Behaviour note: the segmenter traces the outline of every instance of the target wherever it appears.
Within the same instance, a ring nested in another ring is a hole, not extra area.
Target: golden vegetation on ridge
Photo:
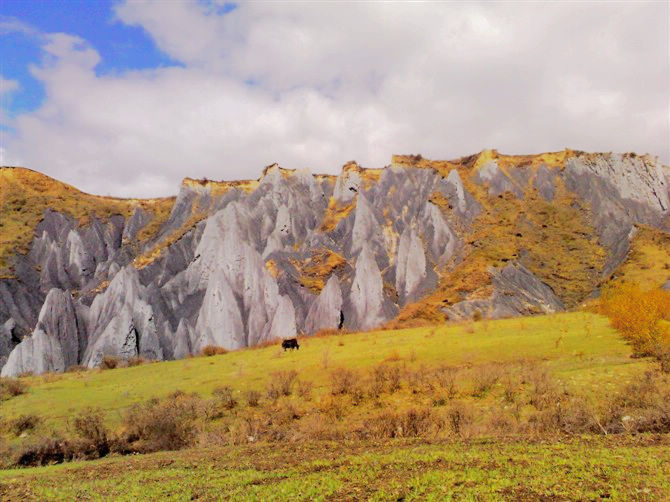
[[[149,229],[142,233],[142,238],[149,239],[167,217],[174,202],[174,197],[150,199],[125,199],[93,195],[82,192],[71,186],[29,169],[18,167],[0,167],[0,277],[11,277],[11,268],[10,257],[17,253],[25,254],[34,235],[34,230],[41,220],[46,209],[51,209],[78,219],[80,225],[88,225],[92,216],[104,221],[117,214],[129,218],[135,209],[139,207],[153,214],[154,218],[149,224]]]

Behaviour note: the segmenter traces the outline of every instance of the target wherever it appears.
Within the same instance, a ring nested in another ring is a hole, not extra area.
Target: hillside
[[[395,156],[385,169],[364,169],[351,161],[338,176],[316,175],[269,166],[258,181],[218,181],[185,179],[175,200],[127,201],[90,196],[28,170],[3,168],[1,182],[4,274],[0,282],[0,363],[3,375],[63,371],[72,365],[98,366],[105,356],[169,360],[197,354],[211,344],[235,350],[271,340],[332,329],[359,330],[421,326],[473,318],[500,318],[570,310],[594,295],[611,277],[626,277],[651,287],[665,286],[670,279],[668,248],[670,170],[649,157],[632,154],[600,154],[571,151],[513,157],[490,150],[452,161],[431,161],[418,156]]]
[[[237,351],[222,355],[140,365],[133,367],[21,378],[29,385],[27,392],[2,403],[6,424],[24,414],[41,417],[36,427],[17,438],[6,428],[3,438],[11,444],[30,443],[45,434],[71,434],[73,418],[90,406],[104,409],[105,422],[112,428],[123,428],[123,418],[132,405],[152,398],[169,399],[178,390],[218,401],[215,389],[230,385],[236,406],[210,418],[198,411],[201,440],[194,449],[31,469],[0,471],[0,494],[6,499],[62,499],[100,497],[135,499],[233,498],[238,499],[306,500],[315,498],[392,500],[452,496],[490,500],[530,500],[544,497],[571,500],[599,498],[660,500],[670,495],[670,446],[665,435],[650,434],[601,436],[576,434],[574,427],[614,426],[605,421],[612,403],[631,392],[655,365],[651,360],[630,358],[631,351],[601,316],[583,312],[445,326],[303,338],[299,351],[283,352],[278,345]],[[375,420],[428,409],[434,418],[453,415],[454,410],[471,410],[458,429],[407,431],[397,435],[356,439],[362,427],[371,434]],[[399,388],[382,390],[378,396],[357,397],[353,389],[334,396],[337,374],[347,368],[364,379],[381,368],[397,368],[401,377]],[[299,390],[305,385],[296,385],[291,395],[272,398],[266,392],[280,373],[295,370],[299,381],[313,383],[310,395]],[[441,367],[453,370],[455,388],[426,386],[415,378]],[[560,403],[544,408],[537,400],[539,385],[552,387],[553,378],[562,390],[550,395]],[[251,437],[235,427],[266,415],[273,419]],[[562,410],[566,422],[549,431],[538,419]],[[572,415],[570,405],[581,402],[595,415]],[[251,407],[246,397],[251,389],[261,391],[260,403]],[[498,372],[487,388],[480,392],[481,377],[491,371]],[[515,419],[514,406],[520,406],[520,415]]]
[[[167,218],[175,198],[149,199],[123,199],[93,195],[82,192],[71,186],[29,169],[18,167],[0,167],[0,277],[10,278],[12,270],[11,263],[13,256],[17,254],[25,254],[29,251],[34,231],[42,219],[47,209],[64,214],[76,220],[79,226],[85,227],[90,225],[92,220],[99,220],[104,223],[114,216],[120,216],[128,221],[136,211],[135,219],[141,221],[144,228],[142,234],[136,237],[141,241],[150,239]]]
[[[630,349],[609,326],[606,318],[582,312],[527,318],[428,328],[413,328],[300,339],[300,350],[284,352],[278,345],[250,350],[235,351],[221,356],[192,358],[107,371],[81,372],[23,378],[31,386],[28,393],[3,403],[3,416],[12,418],[24,413],[34,413],[45,418],[48,425],[63,427],[69,417],[87,406],[101,407],[112,422],[120,418],[121,412],[133,404],[154,397],[163,397],[177,390],[210,394],[214,388],[230,384],[240,396],[248,389],[264,389],[273,372],[295,369],[302,378],[313,382],[315,393],[322,394],[330,387],[330,369],[341,367],[367,369],[390,358],[410,367],[446,365],[469,367],[493,362],[516,364],[525,360],[540,361],[570,385],[583,389],[613,388],[633,376],[642,374],[650,365],[648,361],[630,358]]]

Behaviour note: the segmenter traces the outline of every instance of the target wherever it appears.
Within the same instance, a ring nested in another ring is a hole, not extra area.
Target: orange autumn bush
[[[636,284],[619,282],[605,288],[598,308],[599,312],[610,318],[611,325],[621,333],[632,345],[636,355],[658,355],[659,351],[666,352],[670,349],[670,298],[670,291],[656,290],[644,291]]]

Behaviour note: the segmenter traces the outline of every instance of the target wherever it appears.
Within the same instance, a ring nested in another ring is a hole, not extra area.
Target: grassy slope
[[[541,496],[569,499],[595,499],[608,494],[615,499],[659,500],[670,495],[670,444],[665,436],[573,438],[567,441],[479,440],[428,443],[417,441],[280,443],[195,449],[21,470],[0,471],[0,499],[139,498],[153,499],[224,498],[257,500],[344,499],[411,500],[442,499],[449,494],[456,498],[495,500],[536,499]],[[73,411],[89,406],[102,406],[111,424],[117,423],[124,408],[132,403],[180,389],[208,395],[214,387],[229,383],[237,392],[250,388],[262,389],[273,370],[296,368],[301,378],[314,381],[316,395],[327,393],[330,369],[339,366],[363,368],[397,356],[401,365],[442,364],[463,365],[531,359],[547,365],[565,384],[591,390],[595,399],[633,379],[650,366],[649,361],[630,358],[630,350],[600,316],[579,312],[548,316],[446,326],[365,333],[305,339],[299,351],[282,353],[277,346],[116,370],[27,378],[31,385],[29,393],[2,403],[2,414],[9,417],[32,412],[48,419],[46,428],[62,428]]]
[[[102,407],[106,411],[111,422],[118,420],[121,411],[133,403],[168,394],[177,389],[207,395],[217,386],[230,385],[237,391],[253,388],[262,389],[272,371],[296,368],[301,379],[312,380],[317,394],[326,390],[331,369],[340,366],[355,368],[367,367],[397,355],[407,364],[435,365],[441,363],[456,365],[514,361],[525,358],[543,361],[567,384],[595,390],[621,383],[632,375],[639,374],[649,365],[646,361],[630,359],[630,350],[608,325],[606,318],[582,312],[536,317],[474,323],[470,325],[447,325],[431,328],[415,328],[303,339],[300,350],[284,352],[277,346],[244,350],[207,358],[195,358],[146,365],[123,369],[31,377],[25,379],[31,386],[28,393],[3,403],[2,414],[8,418],[24,413],[35,413],[47,419],[52,424],[61,426],[72,413],[86,406]],[[324,358],[328,361],[328,369],[324,369]]]

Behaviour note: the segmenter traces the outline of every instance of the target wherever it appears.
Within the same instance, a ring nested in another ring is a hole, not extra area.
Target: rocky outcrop
[[[559,193],[566,188],[585,209],[593,233],[587,239],[596,240],[607,250],[607,262],[599,273],[604,277],[625,259],[637,223],[667,230],[670,201],[669,171],[647,158],[627,155],[563,153],[544,157],[503,158],[493,151],[456,161],[432,163],[417,157],[398,157],[388,169],[366,170],[354,163],[347,164],[339,176],[314,176],[306,171],[289,171],[272,164],[259,181],[223,183],[185,179],[168,218],[150,241],[140,244],[136,239],[152,216],[139,207],[127,218],[117,215],[101,220],[92,215],[85,224],[66,215],[49,210],[36,228],[29,254],[15,256],[14,277],[0,280],[0,363],[6,376],[26,372],[61,371],[74,364],[97,366],[106,354],[122,358],[173,359],[199,353],[208,344],[235,350],[277,338],[288,338],[325,329],[370,330],[391,320],[408,305],[425,300],[432,292],[446,292],[435,309],[451,319],[471,318],[478,311],[482,316],[505,317],[563,310],[562,299],[526,267],[525,254],[533,251],[520,246],[515,254],[486,262],[490,279],[476,295],[462,288],[452,292],[443,278],[467,264],[492,228],[481,228],[495,219],[500,198],[523,207],[533,189],[548,205],[565,204]],[[529,215],[540,225],[547,213]],[[520,210],[518,220],[529,217]]]
[[[421,283],[426,278],[426,260],[423,243],[414,229],[407,226],[401,235],[397,253],[396,270],[396,290],[400,298],[400,304],[406,303],[409,299],[413,299]]]
[[[567,188],[589,203],[593,216],[593,222],[602,244],[611,253],[603,274],[608,276],[625,257],[628,251],[634,224],[639,223],[666,230],[670,229],[667,217],[670,206],[669,183],[660,164],[651,162],[645,157],[615,154],[605,154],[598,156],[573,157],[567,160],[562,176]]]
[[[556,176],[546,165],[541,165],[537,171],[533,180],[533,186],[546,201],[553,201],[555,196],[556,190],[555,180]]]
[[[12,318],[10,318],[0,326],[0,369],[4,366],[10,353],[16,344],[20,343],[20,339],[14,333],[14,329],[16,324]]]
[[[543,283],[533,274],[520,264],[511,264],[501,269],[491,269],[490,271],[494,292],[490,298],[486,299],[463,301],[443,309],[450,319],[454,320],[469,319],[475,316],[475,312],[479,312],[479,317],[500,318],[543,313],[551,313],[563,310],[563,303],[555,294],[550,287]]]
[[[164,351],[159,342],[153,308],[146,300],[148,295],[147,288],[140,284],[137,272],[132,266],[126,266],[117,274],[104,292],[95,298],[89,309],[85,313],[88,336],[88,344],[81,361],[88,367],[98,366],[105,355],[117,356],[127,360],[134,357],[141,357],[154,360],[163,360]]]
[[[328,280],[324,288],[320,293],[317,299],[313,301],[309,309],[305,322],[305,331],[308,333],[313,333],[323,329],[336,329],[341,328],[344,321],[344,315],[342,310],[343,304],[342,294],[339,281],[336,275],[332,275]]]
[[[365,245],[356,260],[355,274],[348,300],[350,315],[345,315],[347,325],[363,330],[378,326],[392,317],[393,313],[390,303],[384,294],[383,279],[370,247]]]
[[[69,292],[53,288],[48,294],[39,315],[38,322],[32,334],[21,341],[10,354],[2,370],[2,376],[14,376],[28,372],[38,373],[51,372],[61,372],[69,367],[79,363],[80,355],[86,347],[86,337],[79,327],[77,314]]]
[[[511,192],[518,198],[523,198],[523,190],[515,181],[512,177],[506,175],[499,167],[495,160],[491,160],[483,165],[476,173],[474,177],[476,181],[488,187],[488,194],[493,197],[497,196],[506,192]]]

